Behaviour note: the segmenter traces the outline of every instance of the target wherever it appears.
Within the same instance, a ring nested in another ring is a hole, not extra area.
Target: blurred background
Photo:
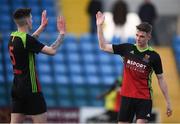
[[[122,76],[123,63],[120,57],[118,56],[105,53],[99,50],[96,32],[95,18],[94,15],[98,10],[103,11],[105,15],[104,32],[106,40],[112,43],[117,44],[126,42],[131,43],[135,43],[135,26],[139,24],[142,21],[147,21],[153,25],[153,38],[150,43],[157,52],[161,55],[165,77],[167,81],[170,96],[172,101],[173,113],[172,117],[168,118],[166,116],[166,108],[165,101],[159,88],[155,76],[153,75],[152,85],[154,90],[153,103],[153,113],[152,122],[173,123],[180,122],[180,107],[178,107],[180,103],[180,82],[179,78],[180,74],[180,1],[178,0],[121,0],[0,0],[0,56],[0,122],[9,122],[10,108],[10,94],[13,77],[12,67],[11,65],[7,46],[10,34],[13,31],[17,29],[12,19],[12,14],[14,10],[20,7],[28,7],[32,9],[33,23],[33,28],[32,33],[40,25],[41,13],[46,8],[49,21],[48,25],[44,32],[40,36],[39,40],[45,44],[49,45],[57,38],[56,19],[57,15],[62,15],[65,17],[67,25],[67,35],[65,36],[64,43],[58,51],[56,55],[52,57],[42,54],[38,54],[36,57],[36,67],[46,100],[48,108],[48,121],[51,122],[73,123],[97,122],[101,122],[105,121],[108,117],[102,116],[107,109],[104,103],[108,101],[104,99],[97,99],[97,96],[105,92],[114,84],[116,79]],[[110,101],[115,101],[116,97],[116,94],[108,99]],[[116,122],[116,120],[110,122]]]

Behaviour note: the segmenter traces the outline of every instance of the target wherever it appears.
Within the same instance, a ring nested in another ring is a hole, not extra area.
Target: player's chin
[[[142,45],[142,42],[138,41],[137,40],[137,45],[140,46]]]

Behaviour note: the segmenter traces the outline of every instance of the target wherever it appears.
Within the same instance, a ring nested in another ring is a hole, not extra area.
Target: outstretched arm
[[[164,78],[163,74],[157,74],[157,77],[160,88],[165,98],[167,106],[167,112],[166,113],[168,117],[172,115],[172,110],[169,96],[168,91],[167,85]]]
[[[96,20],[97,28],[97,32],[99,44],[100,49],[107,52],[113,53],[113,51],[112,44],[110,44],[106,43],[103,33],[102,25],[103,25],[105,18],[105,17],[99,10],[98,13],[96,15]]]
[[[47,14],[46,10],[45,9],[42,13],[41,20],[41,24],[37,30],[32,34],[33,37],[38,38],[41,32],[44,30],[48,23]]]
[[[60,15],[57,19],[57,28],[59,32],[59,34],[56,40],[49,46],[44,46],[41,51],[46,54],[53,55],[55,55],[57,50],[62,43],[63,43],[63,39],[66,32],[66,28],[65,19],[61,16]]]

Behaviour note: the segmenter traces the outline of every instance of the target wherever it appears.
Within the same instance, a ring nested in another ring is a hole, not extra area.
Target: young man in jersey
[[[167,116],[171,116],[172,112],[170,100],[166,83],[164,79],[161,61],[159,54],[155,52],[152,48],[148,46],[148,41],[150,40],[151,36],[152,27],[150,24],[146,23],[141,23],[141,24],[137,26],[136,40],[136,44],[129,44],[127,43],[118,45],[108,44],[107,43],[104,38],[102,26],[105,19],[104,15],[100,12],[99,11],[96,15],[97,31],[99,41],[99,45],[101,50],[122,56],[124,61],[123,79],[121,91],[121,97],[122,95],[121,104],[121,108],[119,112],[119,123],[131,123],[133,120],[135,114],[136,116],[136,122],[139,123],[146,123],[150,117],[152,106],[152,94],[151,79],[151,75],[153,71],[154,70],[156,74],[160,88],[165,98],[167,106]]]
[[[37,39],[39,35],[44,29],[48,23],[48,19],[46,17],[46,11],[42,12],[41,24],[39,28],[32,34],[32,36],[28,34],[30,29],[32,28],[32,22],[31,9],[25,8],[20,8],[15,11],[13,15],[13,18],[17,26],[17,31],[11,33],[10,41],[9,42],[8,47],[11,60],[13,67],[14,78],[13,82],[12,93],[12,104],[11,123],[22,123],[27,115],[31,117],[34,123],[45,123],[47,120],[46,109],[46,105],[37,76],[35,65],[35,53],[37,53],[41,52],[45,54],[51,55],[55,55],[58,47],[61,45],[66,31],[65,26],[65,22],[63,18],[64,17],[58,17],[57,20],[57,27],[59,34],[56,40],[51,46],[47,46],[40,43]]]

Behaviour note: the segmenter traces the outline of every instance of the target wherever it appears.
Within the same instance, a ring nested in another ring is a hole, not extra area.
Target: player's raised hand
[[[66,32],[66,25],[64,17],[60,16],[58,16],[57,19],[57,28],[60,34],[65,34]]]
[[[44,29],[47,25],[48,23],[47,13],[45,9],[42,13],[41,20],[41,25]]]
[[[105,17],[99,10],[96,15],[96,22],[97,26],[102,25],[104,23]]]

